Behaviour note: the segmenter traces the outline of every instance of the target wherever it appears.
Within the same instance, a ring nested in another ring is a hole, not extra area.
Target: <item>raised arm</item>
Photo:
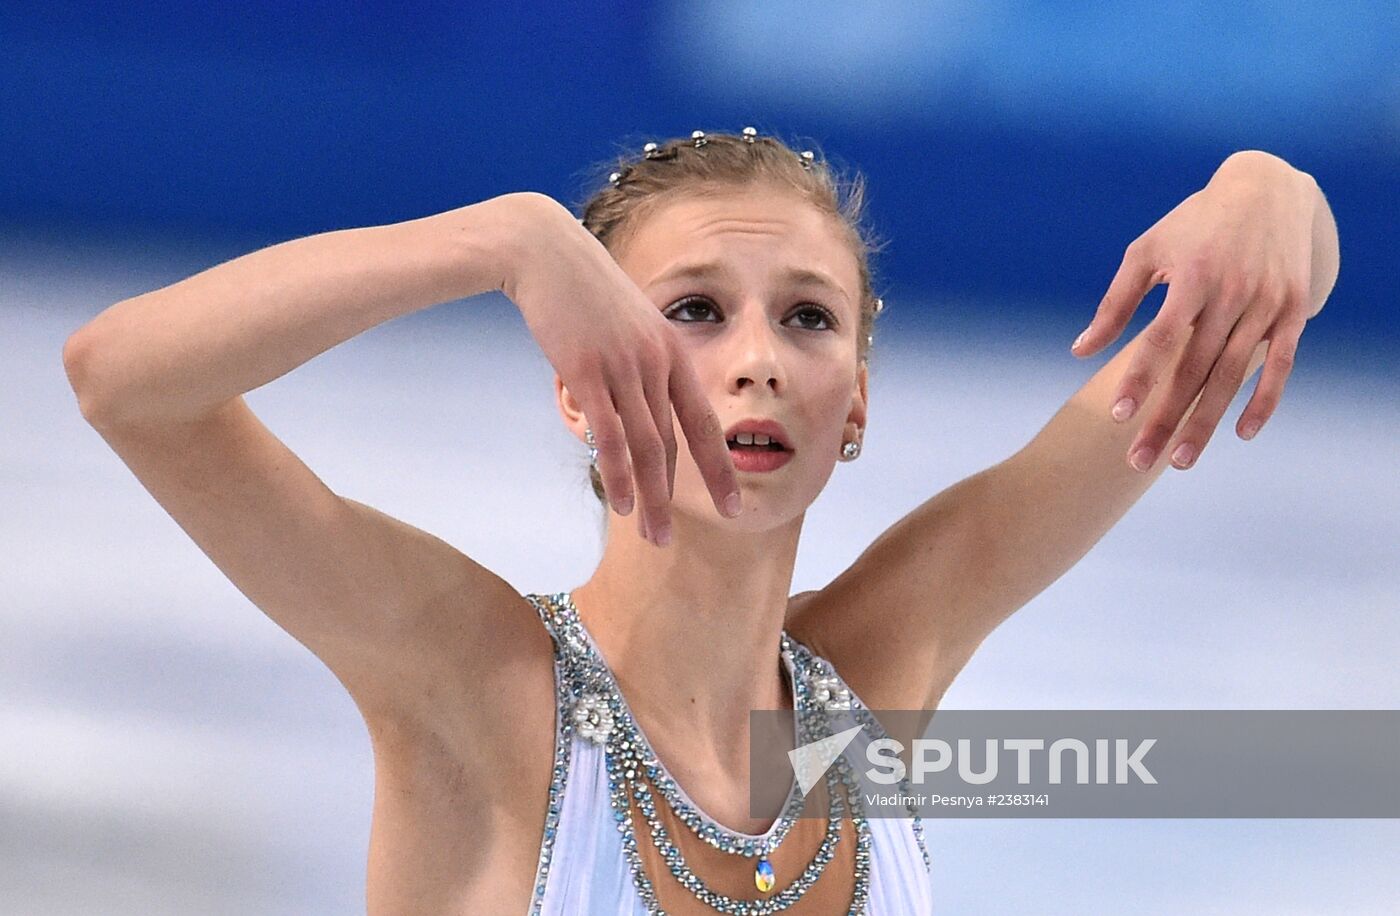
[[[165,422],[197,419],[217,406],[272,381],[327,350],[383,322],[444,302],[500,288],[513,253],[507,249],[523,242],[514,231],[525,195],[507,195],[454,210],[395,224],[338,230],[283,242],[231,260],[160,289],[138,295],[107,308],[73,334],[64,347],[64,361],[85,414],[107,423],[150,420]]]
[[[1319,312],[1336,279],[1338,263],[1336,226],[1316,183],[1249,152],[1223,164],[1210,194],[1200,191],[1131,246],[1094,322],[1097,338],[1076,350],[1082,355],[1112,340],[1150,287],[1171,281],[1163,311],[1066,402],[1030,442],[1013,456],[938,493],[896,522],[827,587],[794,601],[794,624],[840,667],[844,663],[853,688],[874,707],[931,708],[992,629],[1072,568],[1132,506],[1168,466],[1160,457],[1138,469],[1128,458],[1144,445],[1161,457],[1189,440],[1198,454],[1238,388],[1267,361],[1272,360],[1240,423],[1266,419],[1278,401],[1304,319]],[[1127,417],[1113,408],[1127,394],[1141,405]],[[1179,259],[1175,272],[1161,265],[1173,255]],[[1207,298],[1210,309],[1190,311]],[[1272,274],[1253,273],[1266,262]]]
[[[502,580],[441,540],[332,491],[251,412],[242,395],[371,327],[422,308],[498,287],[522,243],[531,200],[511,194],[447,212],[396,224],[339,230],[289,241],[230,260],[179,282],[114,304],[74,333],[64,346],[64,364],[84,415],[163,508],[249,600],[320,658],[344,684],[372,724],[404,719],[452,667],[486,680],[509,662],[502,645],[546,650],[529,606]]]
[[[615,506],[630,497],[635,475],[639,525],[658,536],[665,526],[676,447],[670,418],[674,410],[718,507],[738,489],[720,424],[672,327],[599,242],[558,201],[526,191],[403,223],[325,233],[275,245],[110,307],[69,337],[63,360],[83,414],[165,509],[250,600],[317,655],[341,680],[371,721],[399,721],[437,698],[454,710],[482,710],[483,721],[468,733],[515,727],[511,719],[487,714],[491,704],[461,704],[465,690],[508,693],[525,657],[549,661],[549,640],[530,605],[503,580],[439,539],[331,491],[250,412],[242,395],[372,326],[430,305],[498,288],[510,298],[596,430],[605,483]]]

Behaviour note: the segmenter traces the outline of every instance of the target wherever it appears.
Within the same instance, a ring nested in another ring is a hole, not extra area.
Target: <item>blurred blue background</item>
[[[1092,306],[1127,243],[1209,178],[1224,156],[1237,149],[1264,148],[1314,175],[1329,197],[1348,256],[1330,312],[1308,335],[1397,339],[1394,234],[1400,191],[1400,5],[1393,3],[1230,3],[774,2],[604,3],[573,5],[423,3],[407,8],[381,1],[353,4],[8,4],[0,9],[0,105],[4,111],[0,211],[14,221],[57,229],[241,236],[252,242],[422,215],[513,190],[538,189],[571,203],[582,195],[585,166],[613,155],[618,144],[745,125],[811,139],[869,174],[877,225],[894,240],[882,263],[893,301],[917,291],[996,299],[1007,307],[1043,308],[1048,300]]]
[[[1195,470],[1171,471],[1082,563],[995,632],[946,697],[947,707],[1395,708],[1400,620],[1396,278],[1400,260],[1400,6],[1394,3],[692,2],[643,4],[6,4],[0,7],[0,401],[4,421],[0,609],[0,911],[8,913],[338,913],[361,912],[373,766],[355,707],[328,671],[246,601],[175,526],[80,417],[58,358],[64,338],[106,306],[276,241],[326,230],[409,219],[522,188],[577,204],[608,158],[652,139],[752,125],[813,146],[868,176],[872,225],[892,242],[876,266],[888,304],[877,342],[869,455],[839,472],[809,517],[793,591],[821,586],[890,523],[935,491],[1011,454],[1158,309],[1164,289],[1151,293],[1127,333],[1087,366],[1068,354],[1131,241],[1197,188],[1233,150],[1262,148],[1313,174],[1327,195],[1341,234],[1341,275],[1325,310],[1309,324],[1281,407],[1254,443],[1240,443],[1231,428],[1258,377],[1247,383]],[[249,396],[249,403],[333,488],[442,536],[528,592],[568,588],[586,579],[599,552],[581,450],[557,421],[545,363],[507,302],[490,296],[377,327]],[[949,821],[928,830],[943,912],[1379,913],[1400,910],[1394,821]]]

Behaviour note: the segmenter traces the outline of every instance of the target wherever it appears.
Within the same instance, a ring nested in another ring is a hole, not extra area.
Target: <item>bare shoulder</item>
[[[979,475],[945,489],[891,525],[824,587],[790,597],[786,624],[790,633],[831,663],[856,694],[872,709],[935,709],[951,683],[978,645],[963,622],[976,616],[981,593],[974,587],[977,566],[987,547],[987,532],[978,524],[977,502],[989,481]]]

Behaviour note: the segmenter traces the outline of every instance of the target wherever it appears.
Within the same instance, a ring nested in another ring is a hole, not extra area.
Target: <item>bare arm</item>
[[[1156,407],[1172,394],[1168,385],[1153,386],[1139,410],[1128,421],[1114,422],[1110,413],[1143,349],[1155,344],[1147,329],[1131,341],[1072,396],[1029,444],[1010,458],[949,491],[962,491],[961,524],[972,532],[963,564],[963,609],[948,621],[949,637],[967,656],[996,626],[1071,568],[1119,521],[1164,472],[1168,462],[1158,459],[1145,471],[1134,470],[1122,460],[1159,413]],[[1338,231],[1321,189],[1309,178],[1314,195],[1307,317],[1318,315],[1335,284],[1339,268]],[[1194,413],[1204,393],[1201,389],[1165,435],[1166,444],[1158,455],[1170,455],[1181,441],[1190,440],[1198,452],[1208,433]],[[1174,378],[1200,327],[1193,325],[1166,354],[1165,379]],[[1277,348],[1267,340],[1257,343],[1241,367],[1241,384],[1253,376]],[[1231,157],[1231,162],[1270,167],[1286,164],[1264,152],[1249,151]]]
[[[1188,364],[1200,327],[1193,321],[1178,336],[1161,335],[1151,326],[1126,345],[1056,412],[1030,443],[1009,458],[943,490],[896,522],[826,588],[794,600],[795,624],[820,651],[850,671],[853,685],[868,703],[897,709],[935,706],[954,677],[992,630],[1079,561],[1131,508],[1168,466],[1162,459],[1140,472],[1123,459],[1149,428],[1157,434],[1163,405],[1176,394],[1166,383],[1147,388],[1141,408],[1125,420],[1115,422],[1110,411],[1146,355],[1161,355],[1162,379],[1174,379]],[[1339,259],[1336,227],[1321,190],[1308,178],[1313,194],[1307,217],[1312,227],[1310,277],[1303,316],[1317,315],[1336,281]],[[1225,395],[1232,394],[1268,360],[1287,368],[1292,364],[1292,337],[1261,341],[1222,360]],[[1181,410],[1168,411],[1157,454],[1166,456],[1188,435],[1197,447],[1204,440],[1196,408],[1205,393],[1198,387]],[[1276,169],[1280,160],[1251,151],[1231,157],[1230,169]],[[1276,390],[1262,397],[1267,411],[1278,401]],[[1134,304],[1152,283],[1132,291]],[[1141,247],[1124,259],[1132,267]]]
[[[533,655],[548,658],[548,640],[528,604],[503,580],[440,539],[333,492],[250,411],[242,395],[368,328],[401,314],[498,286],[514,258],[522,227],[536,204],[557,207],[548,197],[513,194],[409,222],[326,233],[275,245],[230,261],[174,284],[115,304],[74,333],[64,348],[64,363],[84,415],[170,516],[253,603],[321,659],[343,683],[372,723],[400,723],[455,679],[471,678],[471,690],[507,689],[507,678]]]
[[[191,420],[286,373],[324,351],[384,321],[443,302],[498,288],[508,295],[596,433],[600,470],[611,502],[621,516],[638,506],[642,532],[654,538],[667,529],[676,447],[672,425],[660,419],[673,409],[718,510],[733,518],[740,510],[737,480],[718,419],[670,325],[603,247],[562,205],[542,193],[518,192],[424,218],[388,225],[335,231],[278,244],[222,264],[175,284],[115,304],[72,335],[64,347],[64,362],[85,414],[95,424]]]
[[[553,201],[526,192],[494,198],[454,210],[400,223],[332,231],[280,243],[233,259],[168,286],[124,300],[106,309],[68,338],[63,357],[86,416],[103,420],[188,420],[279,377],[338,344],[384,322],[436,304],[501,288],[518,240],[518,211],[535,197],[554,207]]]

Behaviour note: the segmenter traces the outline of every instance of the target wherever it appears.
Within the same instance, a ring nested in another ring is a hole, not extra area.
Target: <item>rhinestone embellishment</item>
[[[831,675],[817,677],[813,679],[814,699],[819,703],[824,704],[824,709],[829,712],[836,712],[851,709],[851,699],[849,689],[844,685],[839,677]]]
[[[758,890],[765,893],[770,892],[773,888],[775,884],[775,878],[772,866],[766,857],[759,860],[755,870],[755,883]]]
[[[847,807],[855,835],[855,884],[848,916],[864,916],[869,895],[872,840],[853,767],[843,754],[827,769],[826,780],[830,805],[826,836],[809,864],[779,892],[770,856],[790,831],[805,805],[796,780],[779,817],[764,835],[735,833],[690,803],[663,766],[633,718],[613,675],[583,626],[567,592],[528,596],[554,639],[558,708],[554,774],[530,914],[540,914],[569,768],[572,733],[602,747],[613,819],[638,896],[648,914],[664,914],[638,851],[638,831],[656,847],[673,879],[699,900],[719,912],[747,916],[770,916],[790,908],[809,890],[835,856]],[[848,708],[874,734],[880,734],[878,722],[853,697],[828,662],[782,632],[780,653],[789,673],[795,708],[794,736],[802,745],[830,733],[819,713]],[[658,806],[648,781],[676,816],[698,839],[726,853],[754,859],[754,887],[767,896],[759,899],[732,898],[711,889],[690,869],[658,815]],[[913,829],[927,872],[930,865],[920,820],[912,805]],[[632,800],[645,823],[633,825]]]
[[[601,745],[606,743],[614,728],[615,722],[613,714],[606,701],[600,694],[588,693],[581,696],[573,708],[572,719],[578,732],[582,737]]]

